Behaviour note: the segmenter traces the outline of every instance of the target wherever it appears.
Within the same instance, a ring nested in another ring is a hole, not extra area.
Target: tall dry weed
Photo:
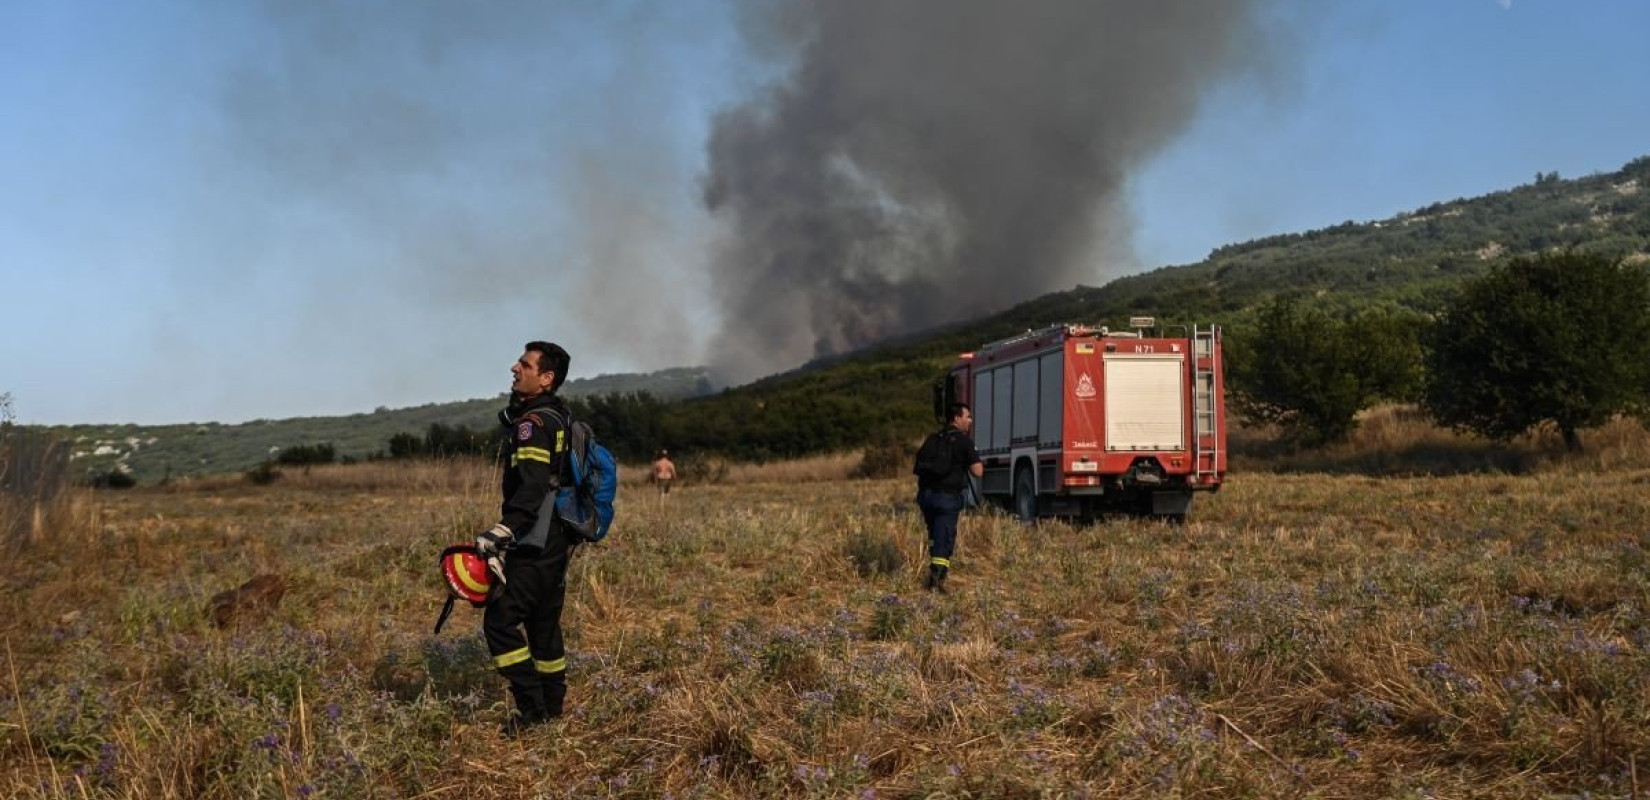
[[[4,424],[0,426],[0,549],[13,552],[58,533],[60,528],[72,525],[82,509],[76,502],[68,448],[56,438]]]

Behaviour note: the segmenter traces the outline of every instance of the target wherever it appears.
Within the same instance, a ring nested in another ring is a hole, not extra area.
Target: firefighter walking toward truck
[[[930,560],[924,588],[941,593],[947,593],[946,582],[956,544],[958,519],[964,506],[964,493],[969,487],[969,475],[978,478],[983,475],[983,465],[969,433],[973,424],[972,410],[967,404],[953,403],[948,408],[948,421],[945,427],[927,438],[918,452],[913,472],[918,476],[917,502],[927,528]]]

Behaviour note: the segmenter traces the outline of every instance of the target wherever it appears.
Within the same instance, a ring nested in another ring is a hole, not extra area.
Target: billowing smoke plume
[[[999,308],[1040,293],[1109,277],[1103,257],[1130,252],[1120,196],[1130,171],[1175,137],[1211,84],[1264,58],[1260,0],[1044,0],[1019,4],[994,0],[796,0],[751,19],[746,35],[756,52],[794,54],[782,80],[747,103],[719,115],[710,141],[705,203],[726,227],[716,253],[715,278],[726,321],[711,353],[726,377],[738,381],[907,331]]]
[[[479,4],[410,0],[316,3],[265,0],[242,11],[231,29],[257,32],[231,51],[224,69],[221,134],[228,147],[216,180],[226,218],[199,227],[219,233],[195,264],[210,277],[232,262],[239,284],[247,274],[280,273],[303,317],[254,323],[293,330],[271,334],[281,348],[361,351],[337,374],[314,381],[323,386],[370,382],[419,400],[447,400],[457,393],[507,389],[507,367],[521,341],[555,339],[574,351],[573,377],[590,377],[605,363],[646,370],[697,363],[700,344],[689,337],[698,272],[683,267],[703,255],[704,215],[694,195],[703,139],[691,132],[706,114],[691,96],[690,71],[718,48],[705,9],[652,0],[595,4],[506,0]],[[378,355],[387,340],[425,362],[420,370]]]

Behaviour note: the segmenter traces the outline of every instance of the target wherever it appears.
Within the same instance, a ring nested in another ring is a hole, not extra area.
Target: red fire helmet
[[[491,584],[491,573],[485,560],[480,557],[474,545],[453,545],[444,550],[441,557],[442,574],[452,596],[469,602],[473,606],[480,607],[485,604]]]

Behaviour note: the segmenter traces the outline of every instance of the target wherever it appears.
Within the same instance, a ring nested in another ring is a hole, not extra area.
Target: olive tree
[[[1449,302],[1429,332],[1424,405],[1439,423],[1495,439],[1507,440],[1546,422],[1555,425],[1569,450],[1579,449],[1578,430],[1600,425],[1619,413],[1644,415],[1650,390],[1650,282],[1643,269],[1601,256],[1573,253],[1548,254],[1511,261],[1463,287]]]
[[[1367,309],[1345,317],[1304,305],[1296,296],[1277,297],[1259,309],[1256,323],[1229,336],[1229,380],[1234,406],[1252,420],[1280,424],[1291,436],[1309,445],[1344,439],[1357,427],[1356,414],[1381,400],[1410,400],[1418,389],[1421,357],[1417,317],[1385,309]]]

